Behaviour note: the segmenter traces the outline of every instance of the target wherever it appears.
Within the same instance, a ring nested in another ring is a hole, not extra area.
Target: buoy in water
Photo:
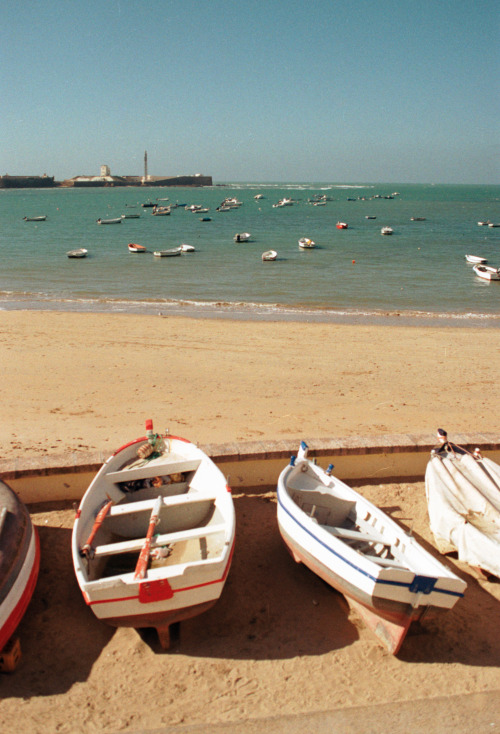
[[[357,262],[354,260],[352,260],[352,264],[355,264]]]

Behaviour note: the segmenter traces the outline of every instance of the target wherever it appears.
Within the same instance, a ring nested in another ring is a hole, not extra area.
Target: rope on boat
[[[452,453],[455,458],[459,455],[468,454],[477,460],[482,458],[481,452],[479,448],[476,448],[472,453],[466,448],[453,443],[448,440],[448,435],[446,430],[439,428],[437,431],[437,437],[440,443],[439,446],[432,450],[431,454],[439,454]]]

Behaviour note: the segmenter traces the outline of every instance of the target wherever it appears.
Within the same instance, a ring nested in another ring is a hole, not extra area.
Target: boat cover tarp
[[[440,552],[445,553],[457,550],[459,559],[500,577],[500,466],[487,458],[477,459],[470,454],[460,455],[449,454],[445,455],[435,453],[427,464],[425,480],[430,526]]]

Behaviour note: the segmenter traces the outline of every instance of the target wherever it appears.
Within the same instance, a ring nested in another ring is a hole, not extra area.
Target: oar
[[[159,516],[162,503],[162,496],[160,495],[155,502],[150,518],[149,525],[145,541],[139,556],[135,570],[134,579],[139,580],[145,577],[150,555],[152,540],[155,528],[159,521]]]
[[[88,557],[91,555],[91,549],[92,543],[109,510],[113,504],[113,500],[109,500],[100,510],[97,515],[93,526],[90,534],[86,542],[80,550],[80,555]]]

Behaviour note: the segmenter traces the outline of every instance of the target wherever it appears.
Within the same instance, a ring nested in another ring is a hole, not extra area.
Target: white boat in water
[[[235,234],[233,238],[234,242],[246,242],[250,241],[251,235],[250,233],[246,232],[242,233],[239,233]]]
[[[180,256],[182,251],[182,250],[181,246],[177,248],[172,248],[164,250],[156,251],[153,253],[155,257],[169,257]]]
[[[123,219],[135,219],[140,218],[140,214],[136,213],[132,213],[128,214],[122,214],[121,217]]]
[[[197,615],[211,607],[220,597],[230,568],[235,538],[235,513],[230,489],[222,473],[203,451],[187,440],[166,434],[161,436],[153,432],[152,421],[147,421],[146,436],[124,445],[107,460],[88,488],[77,511],[72,537],[72,554],[76,577],[85,601],[98,618],[112,625],[138,628],[155,627],[163,647],[169,646],[169,625]]]
[[[478,448],[473,453],[448,441],[446,431],[438,429],[440,446],[433,450],[426,469],[425,482],[430,524],[437,546],[442,553],[457,551],[460,560],[500,578],[500,466],[481,454]]]
[[[342,593],[391,653],[397,654],[412,621],[418,620],[431,611],[450,609],[464,594],[466,584],[417,543],[416,539],[378,508],[330,473],[332,465],[325,471],[307,458],[308,446],[302,441],[297,457],[280,474],[277,490],[279,530],[295,561],[303,563],[329,584]]]
[[[129,242],[128,247],[129,252],[134,253],[145,253],[147,250],[145,246],[135,243],[130,243]]]
[[[465,258],[468,263],[475,264],[483,264],[483,265],[487,263],[487,259],[483,257],[466,254]]]
[[[35,222],[46,221],[47,217],[46,215],[42,215],[40,216],[30,217],[26,217],[26,216],[23,218],[25,222],[26,221]]]
[[[189,244],[183,243],[180,246],[181,251],[184,253],[193,252],[195,251],[195,247]]]
[[[121,215],[119,218],[109,219],[103,219],[99,218],[96,223],[100,225],[117,224],[121,224],[122,220],[122,219]]]
[[[483,279],[490,281],[500,281],[500,268],[495,268],[487,265],[481,264],[473,265],[473,269],[477,276]]]
[[[312,239],[304,237],[304,238],[299,239],[298,244],[300,249],[312,249],[316,247],[315,243]]]
[[[79,259],[84,258],[88,255],[88,250],[84,248],[77,248],[79,249],[72,250],[67,252],[67,253],[68,258],[72,258]]]
[[[388,226],[384,226],[383,228],[382,226],[381,233],[383,235],[391,235],[393,234],[393,230],[392,228]]]
[[[277,256],[277,251],[273,250],[268,250],[262,254],[262,261],[272,261],[276,260]]]

